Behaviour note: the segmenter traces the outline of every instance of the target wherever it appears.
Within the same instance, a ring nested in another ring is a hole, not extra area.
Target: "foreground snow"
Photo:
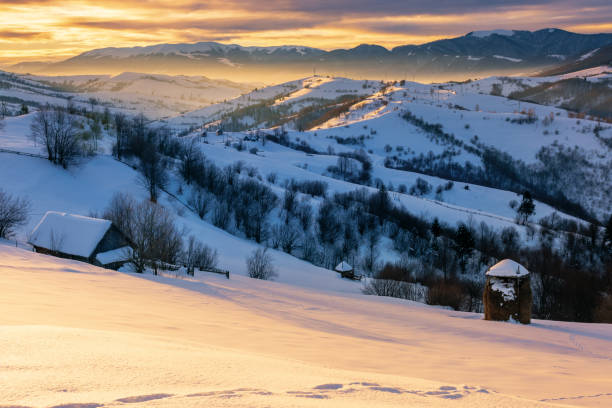
[[[238,275],[230,280],[214,275],[198,276],[192,281],[117,273],[77,262],[49,257],[0,244],[0,302],[2,309],[0,316],[0,399],[3,406],[47,407],[51,406],[80,407],[153,406],[176,407],[217,406],[370,406],[540,407],[555,403],[588,406],[610,406],[610,387],[612,326],[537,321],[531,326],[482,321],[480,315],[448,311],[399,300],[318,292],[279,283],[256,281]]]

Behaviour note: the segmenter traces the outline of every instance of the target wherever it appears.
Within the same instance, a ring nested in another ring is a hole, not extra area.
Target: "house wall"
[[[46,248],[35,246],[34,245],[35,252],[62,258],[75,260],[85,262],[91,263],[90,259],[84,257],[67,254],[59,251],[51,250]]]
[[[128,239],[113,225],[111,226],[99,243],[92,254],[92,258],[95,259],[95,257],[98,253],[105,252],[127,246],[132,246]]]

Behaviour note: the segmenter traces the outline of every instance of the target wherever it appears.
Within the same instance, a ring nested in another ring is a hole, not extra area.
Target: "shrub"
[[[459,310],[465,298],[460,284],[452,281],[447,281],[440,279],[434,283],[429,288],[426,300],[427,304],[434,305],[450,306],[455,310]]]
[[[269,280],[277,275],[273,264],[273,260],[271,256],[268,252],[268,248],[258,248],[246,260],[247,272],[249,277],[257,279]]]

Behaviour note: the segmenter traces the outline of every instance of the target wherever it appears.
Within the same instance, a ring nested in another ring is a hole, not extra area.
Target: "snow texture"
[[[518,263],[512,260],[508,259],[504,259],[491,267],[486,273],[487,276],[500,277],[521,277],[529,275],[529,271],[524,267]]]
[[[117,262],[121,262],[126,261],[132,258],[133,252],[132,248],[128,246],[124,246],[126,247],[119,248],[105,252],[96,254],[96,260],[102,265],[106,265]]]
[[[516,299],[516,294],[514,288],[514,281],[505,281],[496,277],[492,277],[490,283],[491,281],[491,287],[492,291],[501,292],[502,296],[505,301],[510,301]]]
[[[81,262],[42,255],[0,244],[0,355],[1,367],[0,400],[3,406],[42,407],[179,407],[400,407],[552,407],[555,402],[571,406],[610,406],[609,374],[612,368],[612,326],[535,320],[530,326],[484,321],[481,314],[457,312],[396,299],[355,294],[343,294],[308,289],[298,285],[256,280],[233,274],[231,279],[203,272],[188,280],[110,271]]]
[[[335,268],[335,270],[339,272],[345,272],[352,271],[353,269],[353,267],[349,264],[344,261],[341,261]]]
[[[89,258],[111,225],[111,221],[53,211],[48,211],[43,217],[33,230],[29,241],[32,245],[58,251],[67,254]]]

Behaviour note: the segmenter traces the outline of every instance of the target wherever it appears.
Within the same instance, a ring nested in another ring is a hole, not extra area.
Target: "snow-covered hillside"
[[[577,120],[575,114],[562,109],[506,98],[511,93],[549,82],[554,78],[494,77],[467,83],[453,83],[428,85],[409,82],[399,82],[383,87],[380,83],[321,77],[312,77],[306,79],[263,89],[229,101],[171,119],[167,123],[176,128],[197,128],[210,122],[216,127],[261,129],[282,124],[287,133],[288,141],[321,152],[352,152],[361,148],[372,156],[378,174],[385,183],[405,184],[413,182],[407,173],[397,173],[394,178],[383,165],[386,161],[392,167],[411,167],[422,173],[430,166],[468,165],[483,169],[482,154],[487,149],[509,154],[515,166],[528,166],[535,172],[539,171],[549,184],[555,177],[561,181],[547,188],[551,195],[562,193],[600,218],[612,211],[610,191],[599,189],[600,184],[610,185],[612,127],[586,118]],[[328,105],[317,105],[318,98],[332,100],[339,96],[359,95],[359,99],[344,99]],[[320,118],[327,112],[339,111],[322,123],[312,118],[315,109]],[[562,172],[555,166],[554,161],[568,161],[572,164]],[[303,123],[317,124],[308,130],[302,132]],[[320,157],[308,159],[315,166]],[[592,81],[606,80],[602,75]],[[236,134],[234,140],[245,136]],[[552,177],[548,173],[560,173]],[[414,124],[421,119],[421,125]]]
[[[133,115],[141,113],[152,119],[171,117],[209,105],[236,97],[252,89],[255,86],[223,80],[214,80],[200,76],[175,76],[133,73],[124,73],[115,76],[103,75],[49,76],[18,75],[0,71],[0,101],[5,101],[11,111],[16,112],[23,103],[33,109],[46,103],[65,106],[69,100],[79,108],[102,110],[107,107],[112,111],[121,111]]]
[[[254,86],[223,80],[213,80],[205,77],[160,75],[133,73],[128,72],[113,76],[105,75],[95,76],[91,75],[77,76],[32,76],[28,78],[63,89],[78,93],[79,97],[84,99],[95,98],[103,102],[110,102],[116,108],[122,108],[136,113],[143,112],[147,117],[155,118],[172,116],[236,97],[243,93],[252,90]]]
[[[102,213],[116,192],[128,192],[140,199],[145,199],[147,194],[136,171],[111,157],[108,148],[105,154],[83,160],[75,167],[66,170],[56,167],[45,159],[0,152],[1,188],[9,193],[28,198],[32,202],[31,216],[28,223],[18,230],[17,240],[26,241],[30,232],[46,211],[58,211],[85,215]],[[422,195],[396,192],[391,193],[393,203],[429,220],[436,218],[452,226],[462,222],[476,226],[483,222],[499,231],[508,227],[516,228],[527,243],[536,244],[536,240],[527,237],[527,229],[515,223],[516,212],[508,203],[521,198],[514,193],[467,183],[459,183],[437,195],[434,190],[447,184],[447,180],[415,173],[386,168],[381,164],[384,150],[381,145],[376,151],[382,156],[375,159],[372,174],[373,179],[381,179],[387,184],[413,186],[419,178],[426,180],[432,187],[432,191]],[[227,140],[241,140],[244,134],[233,133],[219,136],[209,135],[205,144],[200,136],[182,138],[186,143],[193,139],[205,156],[221,167],[239,162],[246,168],[254,168],[260,177],[276,176],[275,183],[268,183],[281,198],[287,182],[317,180],[327,184],[331,193],[355,191],[361,185],[331,177],[326,169],[338,161],[337,155],[314,155],[269,142],[262,146],[261,142],[243,142],[248,148],[240,152],[226,145]],[[192,189],[173,176],[168,189],[182,201],[164,194],[160,202],[172,210],[180,224],[187,228],[188,233],[196,236],[219,251],[221,266],[235,273],[246,275],[244,258],[258,245],[212,226],[210,218],[203,221],[183,205],[190,201]],[[279,251],[274,251],[275,263],[281,265],[277,281],[300,284],[315,288],[357,292],[363,288],[361,284],[340,279],[333,271],[319,268]],[[42,147],[29,138],[29,125],[33,115],[5,119],[6,125],[0,132],[0,149],[36,154],[41,153]],[[343,147],[325,136],[325,130],[309,134],[307,142],[321,149],[331,143],[339,150]],[[399,259],[400,255],[393,248],[392,242],[384,241],[381,248],[385,262]],[[536,201],[537,218],[549,216],[555,212],[565,217],[570,217],[547,205]],[[321,203],[320,199],[304,196],[315,209]],[[393,114],[383,116],[377,120],[394,119]],[[252,146],[259,151],[256,155],[248,151]],[[101,144],[110,144],[112,140],[106,139]],[[368,187],[372,193],[378,190],[374,187]],[[348,130],[339,126],[338,131]]]
[[[334,78],[317,76],[302,79],[256,89],[251,92],[218,104],[211,105],[173,118],[169,118],[166,122],[172,127],[196,127],[202,125],[202,123],[215,121],[221,119],[225,115],[249,106],[262,105],[271,105],[280,110],[287,109],[289,113],[295,113],[304,108],[326,101],[331,101],[347,95],[358,97],[368,95],[378,90],[382,86],[379,82],[373,81],[354,80],[345,78]],[[253,126],[260,126],[264,124],[256,121],[250,117],[239,118]]]
[[[47,407],[51,406],[76,407],[162,406],[166,407],[231,406],[366,406],[489,407],[607,406],[612,402],[609,390],[612,336],[611,326],[537,321],[530,326],[484,321],[481,315],[449,311],[404,301],[358,295],[324,293],[292,285],[259,281],[237,276],[229,280],[215,275],[198,275],[190,280],[117,273],[78,262],[43,256],[0,243],[0,303],[3,311],[0,317],[1,402],[6,406]]]

